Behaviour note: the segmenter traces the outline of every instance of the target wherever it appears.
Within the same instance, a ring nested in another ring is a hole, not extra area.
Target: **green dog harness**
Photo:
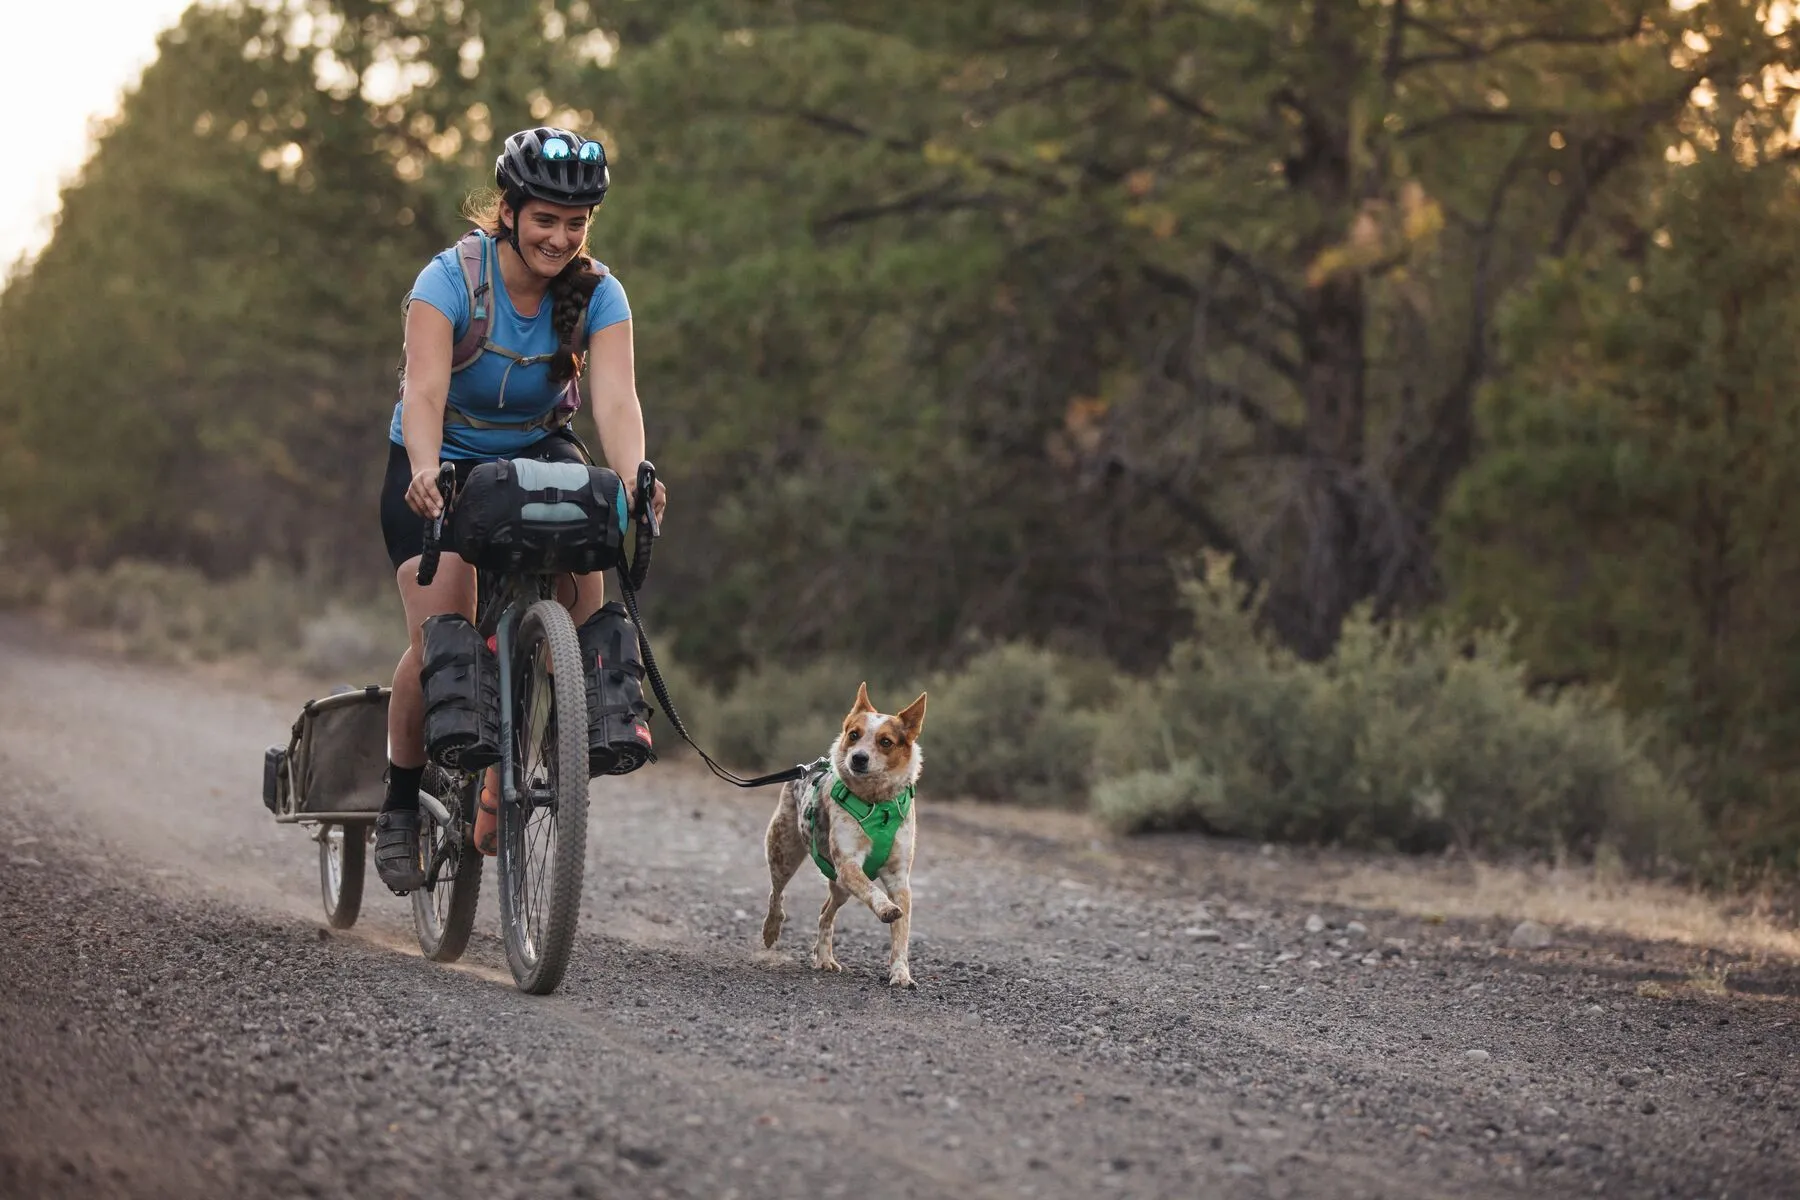
[[[822,845],[825,828],[821,791],[826,777],[831,780],[830,799],[856,821],[873,845],[861,864],[864,874],[872,879],[890,858],[895,836],[909,813],[915,789],[910,785],[894,799],[872,803],[853,794],[824,759],[808,777],[808,799],[801,818],[810,835],[810,855],[827,879],[836,881],[837,873]]]

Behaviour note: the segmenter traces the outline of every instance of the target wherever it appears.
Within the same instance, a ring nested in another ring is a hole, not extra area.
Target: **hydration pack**
[[[465,233],[455,245],[470,315],[467,327],[452,349],[451,371],[453,375],[469,367],[485,352],[492,352],[509,359],[508,376],[512,367],[537,365],[555,357],[557,352],[527,357],[492,341],[488,334],[492,321],[492,279],[497,266],[497,241],[476,229]],[[556,403],[545,415],[527,422],[501,422],[475,417],[446,402],[445,429],[455,428],[520,430],[541,428],[550,433],[567,425],[581,405],[580,380],[586,356],[578,354],[575,369]],[[404,397],[405,355],[403,335],[402,355],[398,368],[400,398]],[[603,279],[609,272],[606,266],[589,257],[588,264]],[[402,303],[403,327],[412,299],[410,294]],[[505,379],[503,375],[501,391],[503,400]]]

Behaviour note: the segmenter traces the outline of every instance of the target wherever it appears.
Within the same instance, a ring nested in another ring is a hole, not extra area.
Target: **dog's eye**
[[[879,744],[882,749],[891,749],[895,742],[890,738],[885,736],[879,739]]]
[[[847,737],[850,742],[855,742],[861,739],[862,734],[861,730],[852,730]]]

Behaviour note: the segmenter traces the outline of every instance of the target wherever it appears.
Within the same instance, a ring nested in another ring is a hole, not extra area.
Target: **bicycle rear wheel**
[[[513,735],[518,803],[500,805],[498,862],[502,929],[509,965],[520,990],[537,995],[554,991],[563,977],[574,942],[585,866],[587,810],[587,719],[586,694],[577,635],[567,610],[554,600],[539,600],[524,613],[513,655]]]
[[[368,825],[327,823],[318,831],[321,891],[328,924],[334,929],[348,929],[354,925],[360,913],[364,884]]]
[[[420,806],[419,837],[422,868],[428,872],[437,855],[445,856],[434,886],[415,889],[411,895],[415,931],[424,957],[437,962],[456,962],[467,948],[477,911],[484,857],[470,843],[480,782],[480,774],[450,773],[433,763],[427,767],[420,787],[441,801],[454,817],[460,818],[449,830],[434,821],[428,808]]]

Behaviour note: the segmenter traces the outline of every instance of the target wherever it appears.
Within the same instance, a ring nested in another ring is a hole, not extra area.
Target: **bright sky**
[[[191,0],[37,0],[6,4],[5,33],[0,38],[0,162],[5,164],[5,186],[0,188],[0,276],[23,253],[36,251],[49,238],[60,186],[78,170],[91,149],[89,122],[116,114],[122,90],[134,83],[156,54],[155,35],[176,23]]]

